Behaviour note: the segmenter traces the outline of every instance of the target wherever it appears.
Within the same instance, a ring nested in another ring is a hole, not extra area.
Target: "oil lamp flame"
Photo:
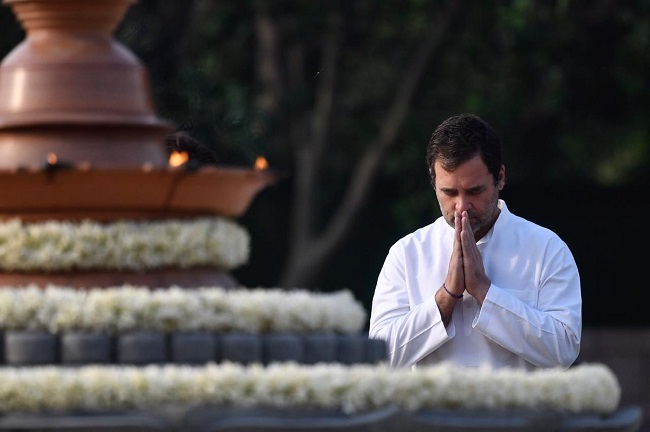
[[[182,165],[188,162],[189,158],[189,154],[186,152],[177,151],[173,151],[170,155],[169,160],[168,162],[171,167],[177,167]]]
[[[258,156],[255,162],[254,166],[255,170],[261,171],[267,169],[269,166],[268,162],[266,158],[262,156]]]

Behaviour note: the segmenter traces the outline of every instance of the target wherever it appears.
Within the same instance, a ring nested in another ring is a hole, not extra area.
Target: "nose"
[[[460,193],[457,197],[456,204],[456,208],[455,206],[457,212],[461,213],[470,209],[471,205],[469,200],[467,196]]]

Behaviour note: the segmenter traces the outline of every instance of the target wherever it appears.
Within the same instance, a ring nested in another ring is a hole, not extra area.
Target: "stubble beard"
[[[475,234],[485,228],[492,225],[499,209],[498,208],[499,192],[496,188],[485,214],[479,215],[473,212],[468,211],[468,214],[472,228],[473,233]],[[455,228],[455,222],[454,213],[446,214],[439,202],[441,214],[443,214],[445,220],[451,228]]]

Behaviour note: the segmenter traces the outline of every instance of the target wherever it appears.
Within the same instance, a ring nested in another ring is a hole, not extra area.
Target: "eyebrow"
[[[485,189],[485,185],[477,185],[467,189],[463,189],[467,192],[472,193],[477,193],[482,191]],[[440,187],[439,190],[445,193],[454,193],[458,192],[458,188]]]

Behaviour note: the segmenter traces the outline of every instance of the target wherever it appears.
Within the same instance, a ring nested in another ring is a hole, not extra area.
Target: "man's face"
[[[499,172],[499,180],[496,185],[487,167],[481,159],[479,154],[457,167],[453,172],[445,171],[437,160],[434,164],[435,176],[435,190],[442,214],[449,225],[454,227],[454,213],[467,211],[470,219],[471,226],[477,240],[485,235],[492,225],[498,213],[498,206],[499,191],[503,188],[505,177],[505,168],[502,166]]]

